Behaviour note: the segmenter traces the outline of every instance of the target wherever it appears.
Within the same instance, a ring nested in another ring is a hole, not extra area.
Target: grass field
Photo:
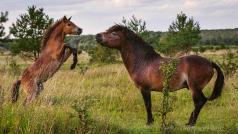
[[[69,66],[67,63],[56,75],[44,84],[45,88],[37,99],[30,105],[26,107],[22,106],[25,94],[21,91],[20,98],[16,104],[11,104],[9,99],[11,86],[16,77],[8,74],[6,71],[1,71],[0,84],[0,133],[71,133],[93,133],[97,134],[112,133],[130,133],[134,134],[145,133],[161,133],[161,116],[158,114],[161,107],[162,93],[152,92],[152,109],[155,120],[154,124],[150,126],[146,126],[146,113],[142,97],[139,91],[130,79],[123,64],[114,64],[98,66],[90,66],[83,76],[78,68],[73,71],[69,70]],[[227,80],[221,97],[211,102],[206,103],[199,116],[196,126],[192,127],[185,126],[193,109],[193,102],[190,93],[186,88],[170,94],[175,97],[173,112],[169,113],[168,119],[174,123],[174,127],[170,131],[177,134],[181,133],[185,133],[189,134],[193,133],[198,134],[203,133],[207,134],[234,133],[238,133],[238,89],[233,88],[232,83],[237,84],[238,74]],[[207,97],[210,95],[214,84],[214,78],[204,91]]]

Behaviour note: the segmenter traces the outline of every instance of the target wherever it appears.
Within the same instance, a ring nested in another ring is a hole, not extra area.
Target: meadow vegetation
[[[126,70],[122,63],[108,64],[86,64],[87,68],[82,74],[80,65],[74,70],[69,70],[70,64],[70,59],[54,77],[45,83],[45,88],[38,98],[32,104],[27,107],[22,106],[24,95],[21,90],[20,99],[16,104],[11,104],[10,99],[10,89],[17,76],[10,73],[11,64],[5,65],[1,63],[0,72],[0,133],[98,133],[161,133],[161,102],[164,94],[156,92],[152,92],[152,110],[155,117],[155,121],[153,125],[149,126],[146,125],[146,114],[142,97],[139,91],[130,79]],[[167,114],[167,120],[172,121],[174,126],[170,129],[170,133],[238,133],[238,127],[237,119],[238,113],[238,93],[236,88],[232,85],[236,84],[238,76],[237,71],[233,76],[226,80],[226,84],[221,97],[214,101],[207,103],[202,110],[198,119],[196,126],[192,127],[185,126],[193,107],[193,102],[190,93],[187,89],[180,90],[176,92],[170,93],[173,97],[173,110]],[[210,96],[214,83],[215,77],[204,90],[206,96]],[[29,63],[22,61],[17,58],[17,64],[21,70],[26,67]],[[221,56],[210,55],[210,59],[222,59]],[[0,56],[1,61],[5,61],[6,56]]]
[[[35,6],[30,6],[26,13],[22,14],[17,22],[12,25],[9,34],[13,34],[16,38],[12,39],[5,35],[3,24],[8,20],[8,12],[1,12],[0,17],[0,107],[0,134],[11,133],[35,134],[50,133],[80,133],[84,134],[93,133],[97,134],[114,133],[132,134],[143,133],[164,133],[161,128],[162,122],[169,123],[169,131],[165,132],[180,134],[202,133],[206,134],[229,133],[234,134],[238,133],[238,83],[237,85],[238,74],[237,70],[238,64],[238,53],[237,46],[238,42],[237,29],[211,30],[200,30],[199,23],[192,18],[188,18],[184,13],[177,14],[177,19],[171,25],[167,32],[153,31],[148,31],[144,20],[136,18],[134,14],[130,20],[123,17],[121,24],[129,28],[140,36],[158,51],[168,55],[173,55],[184,51],[188,54],[190,50],[196,54],[201,55],[219,64],[224,72],[226,77],[224,90],[220,98],[206,103],[199,116],[196,126],[190,127],[185,125],[193,109],[193,102],[191,96],[191,92],[185,89],[170,93],[166,92],[162,93],[152,92],[152,109],[155,121],[153,125],[146,125],[146,113],[143,99],[140,92],[135,86],[129,76],[122,62],[118,52],[100,46],[96,43],[94,35],[85,35],[74,37],[79,39],[79,48],[82,53],[79,57],[79,63],[75,70],[70,70],[70,65],[73,60],[68,60],[54,76],[44,84],[45,89],[41,93],[35,101],[26,107],[22,106],[25,95],[20,89],[20,98],[17,103],[12,104],[10,100],[11,87],[13,83],[20,75],[25,68],[34,62],[28,59],[35,59],[39,56],[42,33],[54,20],[43,12],[43,8],[38,8]],[[212,80],[203,91],[207,97],[211,94],[216,76],[214,76]],[[160,117],[166,113],[166,118]],[[30,20],[26,19],[33,14]],[[12,51],[7,54],[3,54],[7,51]],[[67,37],[66,41],[70,39],[72,37]],[[166,102],[163,110],[163,102]],[[44,18],[39,19],[38,15]],[[16,25],[22,23],[26,25]],[[171,74],[171,69],[167,72]],[[180,51],[175,53],[174,50]],[[231,49],[228,51],[223,49]]]

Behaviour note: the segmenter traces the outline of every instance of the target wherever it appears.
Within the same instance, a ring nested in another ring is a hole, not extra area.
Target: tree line
[[[123,17],[121,22],[118,23],[127,27],[133,31],[138,34],[149,44],[153,46],[156,50],[165,54],[172,55],[181,52],[186,53],[191,51],[192,47],[196,45],[238,45],[238,28],[234,29],[216,30],[200,30],[199,22],[195,21],[193,18],[188,16],[185,13],[181,12],[177,14],[176,19],[175,19],[168,28],[168,32],[151,31],[147,30],[146,24],[147,24],[144,20],[140,19],[133,15],[131,18],[127,19]],[[16,21],[12,24],[10,28],[10,33],[16,38],[12,39],[9,39],[9,34],[7,37],[5,31],[3,24],[8,21],[9,12],[1,12],[0,16],[0,45],[4,43],[1,42],[8,42],[10,50],[13,55],[19,54],[23,56],[32,58],[33,59],[37,59],[39,55],[40,51],[41,38],[42,38],[45,29],[54,23],[54,19],[50,17],[45,13],[43,8],[37,8],[35,5],[28,7],[27,11],[19,16]],[[104,61],[109,62],[117,58],[117,53],[102,47],[97,44],[94,39],[94,35],[85,35],[73,38],[79,38],[80,42],[79,44],[80,46],[79,48],[85,51],[92,57],[92,61]]]

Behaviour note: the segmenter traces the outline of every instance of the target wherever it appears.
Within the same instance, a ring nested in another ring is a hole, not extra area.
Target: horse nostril
[[[96,34],[96,37],[95,37],[98,42],[101,42],[102,40],[102,35],[100,34]]]
[[[78,28],[78,33],[81,34],[83,30],[80,28]]]

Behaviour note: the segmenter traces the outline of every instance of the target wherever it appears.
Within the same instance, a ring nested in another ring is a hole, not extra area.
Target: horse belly
[[[148,70],[144,70],[137,74],[132,76],[132,78],[138,88],[148,88],[152,90],[153,91],[162,91],[163,86],[162,81],[162,76],[161,78],[160,73],[156,72],[157,73],[151,72],[151,71],[148,67]]]
[[[174,91],[178,90],[182,88],[186,88],[188,86],[186,86],[187,84],[188,76],[186,72],[184,72],[184,66],[180,65],[178,65],[176,69],[176,71],[172,77],[169,81],[169,89],[171,92]],[[162,72],[158,71],[154,71],[149,74],[151,74],[150,77],[151,86],[152,86],[151,88],[155,91],[162,91],[164,87],[163,82],[164,84],[164,75],[163,77]]]
[[[188,88],[187,81],[188,81],[188,77],[187,73],[183,72],[180,73],[174,76],[171,80],[169,84],[170,90],[170,91],[174,91],[178,90],[182,88]]]
[[[161,92],[163,88],[163,84],[162,79],[161,77],[151,77],[150,82],[149,80],[151,90],[153,91],[157,91]]]

